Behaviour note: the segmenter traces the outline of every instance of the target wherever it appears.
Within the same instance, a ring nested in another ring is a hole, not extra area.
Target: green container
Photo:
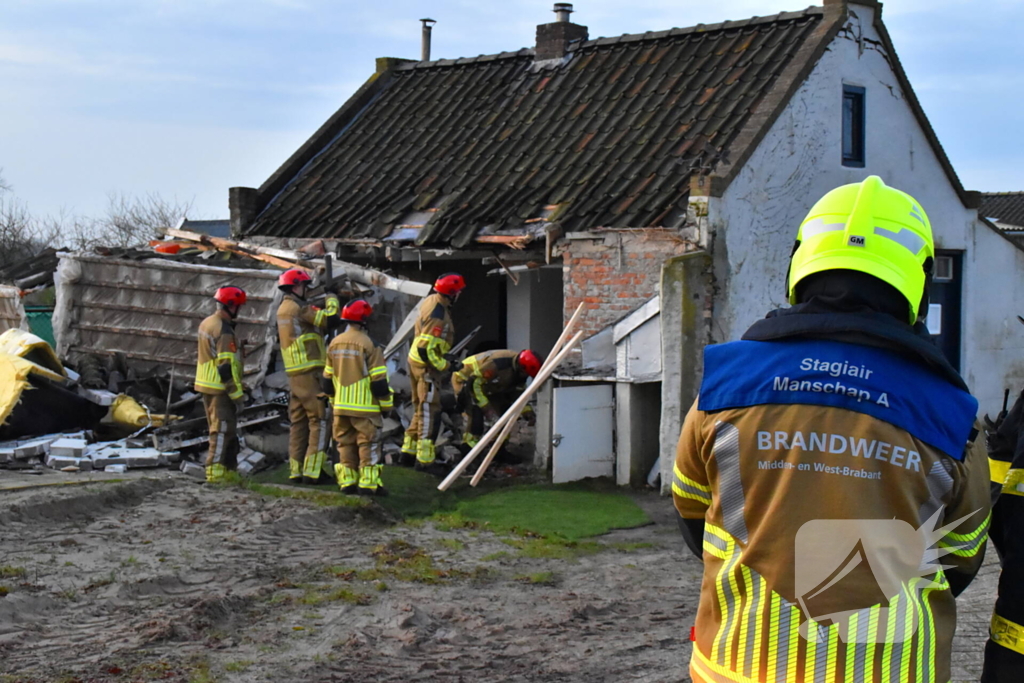
[[[51,307],[29,306],[25,308],[31,332],[45,341],[54,349],[56,346],[52,324],[52,316],[54,309]]]

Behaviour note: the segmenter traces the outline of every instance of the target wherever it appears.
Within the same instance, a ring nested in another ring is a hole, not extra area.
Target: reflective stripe
[[[326,352],[322,335],[315,333],[306,333],[297,337],[291,345],[281,350],[283,363],[288,374],[296,374],[311,369],[324,367],[326,363]],[[313,342],[320,358],[310,358],[307,352],[307,342]]]
[[[939,510],[948,503],[948,497],[952,490],[954,482],[952,477],[940,461],[935,461],[926,477],[926,483],[929,493],[929,498],[921,507],[918,514],[921,524],[927,521]]]
[[[1005,481],[1012,464],[1012,461],[997,460],[990,457],[989,460],[990,480],[994,483],[1002,485]]]
[[[718,421],[714,439],[713,454],[717,462],[719,475],[719,499],[725,529],[734,537],[745,544],[749,540],[744,517],[745,498],[740,474],[739,453],[739,432],[733,425]]]
[[[369,377],[364,377],[352,384],[343,387],[338,381],[335,381],[335,394],[333,404],[334,410],[343,410],[367,413],[379,413],[380,408],[371,391],[371,381]]]
[[[844,231],[846,226],[845,223],[825,223],[823,218],[817,218],[804,224],[800,229],[801,239],[806,240],[812,237],[828,232],[833,232]]]
[[[1019,654],[1024,655],[1024,627],[1003,617],[994,613],[992,619],[990,627],[990,634],[992,641]]]
[[[913,254],[918,254],[925,245],[925,240],[922,236],[911,230],[906,228],[902,228],[898,231],[894,231],[879,227],[874,227],[874,234],[887,238],[899,244],[907,249]]]
[[[419,365],[424,365],[423,360],[419,353],[420,348],[426,349],[427,353],[427,357],[431,365],[440,370],[446,370],[449,362],[442,357],[450,350],[450,344],[445,340],[427,333],[422,333],[416,338],[411,346],[409,355],[408,356],[409,360]]]
[[[981,550],[988,538],[988,533],[991,521],[991,512],[976,530],[969,534],[963,534],[949,533],[940,541],[939,546],[948,549],[955,555],[962,557],[974,557]]]
[[[680,497],[692,499],[710,505],[712,499],[710,487],[701,484],[687,477],[680,470],[676,464],[673,469],[674,476],[672,486],[673,493]]]
[[[1021,496],[1024,496],[1024,469],[1009,469],[1003,484],[1002,493]]]
[[[749,654],[744,664],[743,670],[744,676],[760,677],[761,667],[762,623],[767,605],[764,594],[767,588],[765,581],[744,566],[744,574],[748,587],[752,589],[752,594],[747,608],[745,621],[748,625],[745,652]]]
[[[728,542],[709,532],[706,525],[704,537],[704,550],[722,559],[727,559]]]

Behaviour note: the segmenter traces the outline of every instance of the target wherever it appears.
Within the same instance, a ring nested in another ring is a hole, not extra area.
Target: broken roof
[[[533,49],[466,59],[395,63],[373,78],[259,189],[256,220],[245,233],[270,236],[386,239],[390,235],[424,244],[466,245],[479,235],[503,231],[523,232],[554,221],[567,231],[601,227],[678,227],[685,221],[691,173],[708,173],[718,161],[741,162],[771,124],[786,93],[802,81],[831,36],[822,7],[765,18],[586,41],[571,47],[566,59],[535,63]]]
[[[1024,230],[1024,192],[1000,192],[998,193],[982,193],[982,203],[979,214],[998,223],[1003,227],[1011,229]]]

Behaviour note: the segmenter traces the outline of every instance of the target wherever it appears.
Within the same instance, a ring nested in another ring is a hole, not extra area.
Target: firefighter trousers
[[[207,480],[213,482],[222,480],[226,472],[237,468],[237,456],[239,449],[236,426],[237,422],[235,403],[225,394],[210,395],[203,393],[203,401],[209,428],[209,449],[205,464]]]
[[[359,417],[343,415],[335,415],[333,423],[333,432],[339,453],[339,464],[335,467],[338,484],[342,488],[358,484],[359,489],[376,490],[381,484],[381,472],[383,465],[381,454],[381,444],[377,438],[379,418]]]
[[[290,421],[289,454],[290,478],[295,479],[302,477],[319,479],[321,472],[331,475],[331,468],[326,458],[327,444],[330,434],[328,428],[326,403],[322,397],[319,376],[319,368],[309,372],[289,376],[290,393],[289,414]]]
[[[414,413],[409,427],[406,431],[406,437],[416,443],[427,442],[422,447],[418,447],[417,459],[421,462],[426,463],[433,462],[433,445],[441,428],[440,417],[441,400],[439,383],[432,372],[427,366],[409,361],[409,372]]]

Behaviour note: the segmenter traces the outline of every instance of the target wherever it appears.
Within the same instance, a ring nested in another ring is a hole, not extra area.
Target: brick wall
[[[595,233],[593,238],[563,240],[560,250],[563,262],[564,318],[566,322],[581,302],[585,303],[585,312],[581,328],[585,338],[623,317],[658,292],[662,265],[665,260],[697,249],[690,230],[662,229],[640,229],[634,230]]]

